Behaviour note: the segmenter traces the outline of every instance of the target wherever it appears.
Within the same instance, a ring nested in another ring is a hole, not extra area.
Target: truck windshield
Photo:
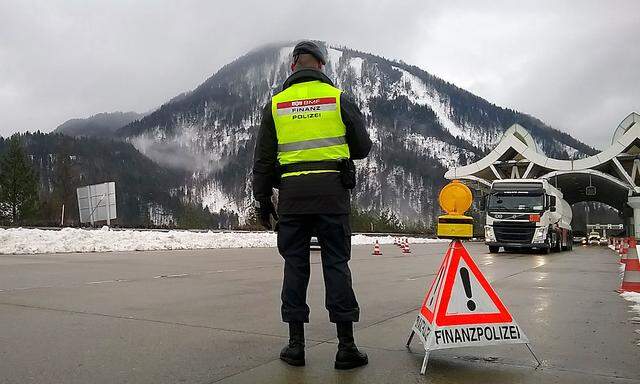
[[[542,211],[544,202],[543,195],[533,195],[525,194],[521,195],[511,194],[494,194],[489,197],[487,210],[492,211]]]

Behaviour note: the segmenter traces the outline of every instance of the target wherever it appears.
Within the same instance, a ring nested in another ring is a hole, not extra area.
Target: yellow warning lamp
[[[473,221],[472,217],[463,215],[471,206],[473,198],[471,191],[466,185],[457,180],[454,180],[444,187],[439,194],[439,202],[441,207],[447,214],[438,217],[437,236],[441,238],[458,239],[466,239],[473,237]]]

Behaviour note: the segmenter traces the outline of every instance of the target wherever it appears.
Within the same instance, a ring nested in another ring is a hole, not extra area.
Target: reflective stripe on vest
[[[327,138],[314,139],[303,141],[284,144],[278,144],[278,152],[285,152],[297,150],[309,149],[318,148],[342,144],[346,144],[346,138],[343,136],[339,137]]]
[[[344,159],[350,157],[349,151],[345,136],[346,128],[342,120],[340,112],[340,90],[319,80],[294,84],[272,98],[272,114],[276,130],[278,145],[278,163],[283,164]],[[281,175],[285,177],[311,173],[338,172],[334,170],[315,170],[317,171],[292,172]]]

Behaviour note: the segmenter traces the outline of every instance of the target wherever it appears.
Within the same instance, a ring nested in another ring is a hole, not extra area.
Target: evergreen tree
[[[39,205],[38,188],[38,180],[34,171],[25,154],[20,141],[20,137],[17,133],[9,141],[7,151],[0,160],[0,214],[4,220],[11,224],[21,224],[27,219],[31,218],[37,213]]]

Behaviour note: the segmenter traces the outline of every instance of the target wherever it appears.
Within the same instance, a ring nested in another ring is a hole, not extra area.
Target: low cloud
[[[200,151],[195,148],[188,147],[183,144],[184,140],[179,137],[167,140],[158,140],[143,135],[134,137],[129,140],[132,145],[142,153],[157,163],[166,167],[193,172],[199,172],[210,173],[223,168],[226,162],[220,159],[214,154],[210,152]]]

